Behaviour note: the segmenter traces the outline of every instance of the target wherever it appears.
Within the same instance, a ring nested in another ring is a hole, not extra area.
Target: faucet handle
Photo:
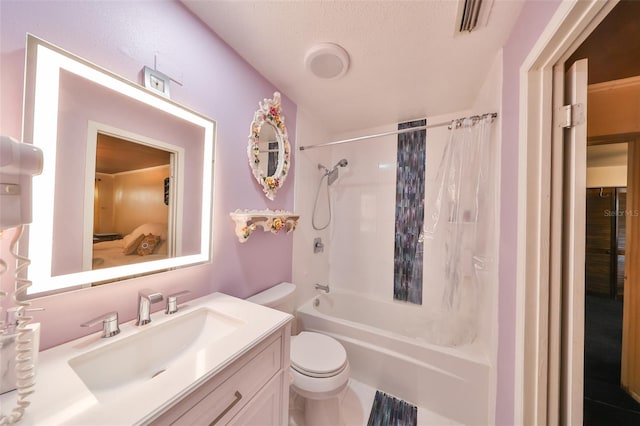
[[[168,315],[176,313],[178,310],[177,297],[185,295],[191,292],[188,290],[184,290],[176,293],[171,294],[167,296],[166,306],[165,313],[166,314]]]
[[[99,316],[80,325],[82,327],[92,327],[102,322],[103,328],[103,333],[101,337],[106,338],[111,337],[117,335],[120,331],[118,321],[118,311],[111,311],[113,312],[106,313]]]
[[[27,312],[42,311],[46,310],[41,307],[26,308],[20,309],[17,307],[13,307],[6,310],[6,322],[8,326],[14,325],[18,325],[18,320],[24,317]]]

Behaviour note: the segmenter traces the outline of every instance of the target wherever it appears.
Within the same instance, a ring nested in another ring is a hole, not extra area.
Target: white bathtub
[[[491,401],[489,388],[490,366],[478,343],[447,347],[427,343],[432,325],[427,323],[422,308],[402,303],[387,302],[364,298],[360,295],[342,292],[318,295],[297,310],[298,325],[304,330],[320,332],[332,336],[341,342],[347,351],[352,377],[364,383],[437,413],[456,422],[468,425],[485,425],[490,423],[490,408]]]

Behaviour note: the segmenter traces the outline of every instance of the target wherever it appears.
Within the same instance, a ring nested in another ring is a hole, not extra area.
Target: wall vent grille
[[[458,8],[455,31],[457,34],[468,33],[472,31],[481,29],[483,27],[487,26],[495,0],[458,0]]]
[[[462,15],[459,28],[459,32],[470,32],[476,28],[478,24],[480,15],[480,11],[482,4],[483,0],[464,0],[464,3]]]

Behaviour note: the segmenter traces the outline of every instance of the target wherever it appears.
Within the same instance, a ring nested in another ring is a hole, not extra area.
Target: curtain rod
[[[382,133],[369,135],[336,141],[315,145],[300,146],[299,149],[301,151],[316,148],[330,146],[359,141],[391,135],[400,134],[421,130],[445,126],[449,126],[454,122],[463,120],[467,118],[474,120],[478,120],[489,115],[493,121],[496,118],[498,114],[494,112],[481,115],[477,115],[469,117],[465,117],[440,123],[428,125],[414,127]]]

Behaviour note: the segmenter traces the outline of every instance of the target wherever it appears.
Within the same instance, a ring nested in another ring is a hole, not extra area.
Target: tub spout
[[[318,283],[317,282],[314,286],[315,289],[317,290],[321,290],[326,292],[327,293],[331,292],[330,291],[329,285],[322,285]]]

